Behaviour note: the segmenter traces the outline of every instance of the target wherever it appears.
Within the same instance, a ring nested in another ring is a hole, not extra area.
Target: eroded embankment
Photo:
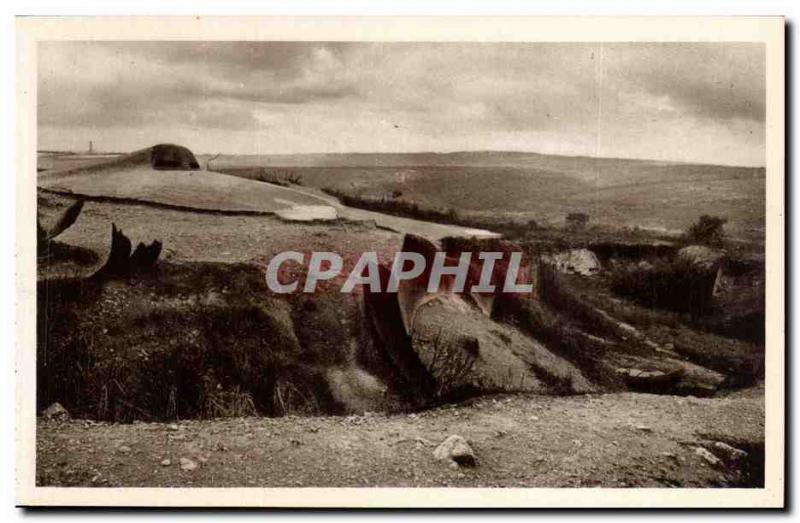
[[[404,331],[386,332],[386,321],[400,316],[389,304],[396,294],[380,294],[378,300],[366,300],[361,292],[341,293],[335,288],[280,296],[269,294],[262,269],[246,264],[194,263],[160,263],[154,273],[118,278],[102,283],[89,279],[47,279],[39,282],[37,399],[40,410],[57,400],[75,416],[114,421],[182,419],[248,415],[322,414],[417,409],[445,401],[494,392],[526,391],[547,394],[566,394],[599,390],[573,365],[508,324],[498,323],[463,303],[452,309],[447,302],[427,305],[413,336]]]
[[[113,281],[97,287],[74,281],[50,280],[39,284],[38,404],[40,409],[57,400],[76,416],[119,421],[250,415],[312,414],[397,409],[407,403],[386,390],[392,376],[369,359],[369,339],[359,321],[358,305],[353,296],[334,292],[323,296],[296,295],[284,300],[269,298],[262,272],[251,266],[219,264],[160,264],[157,274]]]
[[[622,390],[641,390],[672,394],[710,395],[724,388],[726,375],[696,364],[627,331],[615,335],[609,318],[602,338],[596,335],[598,326],[578,323],[567,313],[558,314],[544,304],[531,299],[504,301],[491,318],[455,299],[424,305],[412,335],[405,335],[398,312],[390,307],[393,294],[381,294],[341,293],[336,290],[278,296],[269,294],[262,270],[247,264],[197,263],[159,263],[156,273],[115,279],[99,285],[88,280],[49,279],[39,283],[37,400],[39,410],[59,401],[73,416],[112,421],[148,421],[252,415],[282,416],[288,414],[310,415],[415,410],[440,403],[496,392],[532,392],[557,395]],[[620,369],[640,369],[662,379],[631,381]],[[737,353],[719,354],[720,367],[736,362]]]
[[[487,312],[465,297],[443,295],[420,306],[411,329],[402,322],[399,295],[323,292],[276,297],[268,292],[264,279],[265,260],[281,250],[375,250],[390,253],[398,248],[396,235],[367,228],[289,225],[266,217],[214,216],[141,206],[91,202],[73,228],[62,235],[63,245],[78,254],[108,252],[104,244],[110,217],[124,221],[135,239],[163,238],[166,254],[151,273],[115,278],[100,284],[82,277],[70,280],[54,276],[65,259],[40,263],[38,362],[38,400],[40,409],[58,400],[76,416],[116,421],[182,419],[253,414],[279,416],[289,413],[309,414],[406,410],[497,392],[531,392],[554,395],[623,390],[642,390],[670,394],[710,395],[733,386],[750,385],[763,377],[756,362],[763,361],[763,348],[726,342],[681,327],[680,338],[616,320],[608,303],[596,303],[586,293],[540,271],[537,292],[523,299],[497,299]],[[445,250],[497,250],[497,240],[472,240],[468,247],[457,241],[442,242]],[[242,263],[202,263],[196,259],[238,260]],[[86,262],[95,265],[99,254]]]

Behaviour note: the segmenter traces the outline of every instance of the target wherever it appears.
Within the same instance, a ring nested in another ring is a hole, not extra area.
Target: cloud
[[[651,95],[654,99],[673,104],[673,110],[691,114],[696,116],[726,120],[743,119],[763,122],[765,118],[765,47],[760,44],[720,43],[668,43],[664,44],[611,44],[603,47],[604,70],[613,86],[623,89],[640,91]]]
[[[209,48],[209,43],[197,48],[193,45],[147,43],[135,44],[74,42],[40,44],[39,123],[46,125],[93,125],[101,127],[125,122],[134,125],[160,118],[171,124],[189,124],[202,119],[217,128],[238,128],[246,121],[257,125],[253,112],[255,105],[245,108],[243,104],[300,104],[346,97],[355,93],[354,87],[342,78],[346,67],[325,47],[304,46],[291,52],[261,53],[250,68],[245,67],[253,53],[241,52],[253,46],[229,44]],[[210,104],[218,115],[227,112],[233,119],[216,119],[196,116]],[[278,45],[280,49],[292,47]]]
[[[624,156],[658,155],[660,159],[763,163],[763,139],[764,116],[764,46],[744,43],[593,44],[589,43],[378,43],[264,42],[54,42],[39,44],[39,123],[49,137],[58,137],[57,131],[115,129],[106,136],[133,143],[147,129],[185,138],[190,131],[198,135],[198,141],[219,148],[219,142],[203,138],[228,129],[253,138],[229,143],[230,152],[364,151],[389,150],[515,149]],[[674,148],[680,128],[691,134]],[[692,138],[704,147],[691,148]],[[109,148],[126,149],[127,142]]]

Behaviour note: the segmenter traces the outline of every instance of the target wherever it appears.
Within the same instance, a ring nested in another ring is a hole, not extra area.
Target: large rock
[[[574,249],[567,251],[549,256],[547,260],[555,266],[559,272],[570,274],[577,274],[585,276],[590,276],[596,274],[600,271],[601,267],[600,261],[594,253],[587,249]]]
[[[634,368],[620,368],[616,370],[630,386],[644,388],[669,386],[681,378],[684,372],[683,368],[677,368],[670,371],[656,370],[649,370]]]
[[[418,309],[413,327],[412,348],[428,374],[434,379],[438,398],[456,398],[490,392],[582,393],[592,392],[594,387],[573,364],[552,352],[545,346],[514,328],[487,317],[458,295],[442,295],[428,301]]]
[[[722,285],[722,264],[724,257],[724,252],[705,246],[699,245],[690,245],[679,250],[677,254],[678,260],[690,266],[697,275],[704,275],[699,283],[707,292],[703,293],[712,296],[718,296]],[[696,287],[698,282],[694,282]]]
[[[706,449],[702,447],[695,447],[695,454],[704,460],[713,467],[719,467],[724,463],[718,457]]]
[[[55,402],[42,412],[42,417],[48,420],[65,421],[70,419],[70,415],[68,411],[59,403]]]
[[[738,464],[746,459],[748,455],[747,451],[742,450],[720,441],[716,441],[712,443],[712,448],[715,454],[723,459],[727,464]]]
[[[726,375],[686,361],[664,355],[663,350],[659,353],[646,356],[637,356],[621,354],[610,354],[608,359],[617,365],[616,373],[631,389],[646,392],[704,397],[713,395],[725,381]]]
[[[198,464],[194,461],[188,458],[181,457],[179,463],[180,461],[180,466],[181,470],[190,472],[198,468]]]
[[[434,450],[433,454],[436,459],[441,461],[446,460],[457,463],[458,465],[473,466],[477,465],[477,459],[472,449],[465,439],[458,435],[450,435]]]

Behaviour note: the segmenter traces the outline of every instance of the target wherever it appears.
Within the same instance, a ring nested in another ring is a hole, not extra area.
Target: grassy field
[[[568,212],[587,212],[592,223],[616,227],[637,227],[669,232],[683,231],[702,214],[720,215],[728,219],[726,230],[735,237],[763,242],[765,226],[765,170],[760,168],[681,164],[636,160],[551,156],[528,153],[472,152],[445,154],[345,154],[250,156],[221,156],[211,161],[211,169],[247,177],[256,177],[271,169],[297,176],[305,186],[334,189],[354,196],[400,198],[428,208],[451,209],[468,216],[501,216],[521,221],[534,220],[559,226]]]

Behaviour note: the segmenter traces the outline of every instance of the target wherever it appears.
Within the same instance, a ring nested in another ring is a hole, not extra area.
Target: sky
[[[283,154],[325,152],[443,152],[473,150],[500,150],[757,166],[765,164],[765,47],[755,43],[493,43],[245,42],[41,42],[38,51],[38,119],[39,149],[86,151],[90,139],[96,150],[124,152],[164,142],[186,145],[197,154]]]

